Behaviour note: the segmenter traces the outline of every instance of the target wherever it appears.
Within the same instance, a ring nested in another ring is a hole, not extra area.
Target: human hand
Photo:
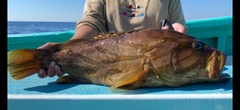
[[[50,66],[49,66],[47,71],[43,70],[45,69],[40,69],[38,73],[38,77],[40,78],[44,78],[48,76],[51,77],[55,76],[56,74],[59,78],[60,77],[65,74],[61,71],[61,70],[59,66],[57,65],[56,64],[53,60],[50,64]],[[38,48],[39,49],[50,49],[51,45],[56,44],[56,43],[49,42],[45,44]]]
[[[186,26],[181,25],[183,24],[177,23],[173,23],[172,26],[174,29],[174,30],[182,33],[186,33],[187,31],[185,27]],[[162,29],[169,29],[169,26],[165,25],[167,26],[162,27]]]

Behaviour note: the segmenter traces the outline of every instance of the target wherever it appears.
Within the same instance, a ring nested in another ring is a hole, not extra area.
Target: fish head
[[[226,59],[226,55],[221,51],[215,48],[210,46],[203,42],[197,39],[193,38],[192,39],[188,39],[188,41],[180,41],[178,46],[173,50],[172,57],[172,65],[176,75],[183,75],[189,78],[190,79],[190,83],[203,82],[217,82],[226,81],[230,79],[230,75],[228,74],[222,73],[223,70],[225,65]]]

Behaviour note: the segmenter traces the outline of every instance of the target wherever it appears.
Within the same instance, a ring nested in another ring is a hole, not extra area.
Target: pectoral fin
[[[113,84],[110,88],[110,90],[112,90],[116,88],[130,89],[134,89],[139,87],[141,84],[141,83],[145,77],[149,70],[149,65],[144,65],[144,69],[140,71],[136,72],[132,72],[122,77]]]

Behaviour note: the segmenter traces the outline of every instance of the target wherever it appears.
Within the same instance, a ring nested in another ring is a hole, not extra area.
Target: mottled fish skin
[[[109,86],[113,86],[112,89],[120,87],[128,89],[134,89],[140,87],[180,86],[194,83],[211,82],[220,81],[224,79],[229,79],[229,76],[221,78],[220,76],[226,60],[226,56],[220,51],[203,43],[194,37],[181,33],[175,31],[159,29],[144,29],[142,30],[131,31],[126,33],[114,33],[100,34],[93,38],[71,40],[59,45],[53,45],[51,49],[53,53],[53,60],[57,62],[57,64],[61,66],[62,71],[67,73],[70,75],[58,79],[56,83],[91,83]]]
[[[110,86],[110,91],[116,88],[133,89],[141,87],[154,87],[169,86],[176,87],[188,84],[210,82],[218,82],[229,81],[230,75],[221,73],[226,61],[226,57],[224,53],[214,48],[209,46],[193,37],[176,31],[157,29],[144,29],[140,30],[132,31],[124,33],[110,33],[97,35],[93,38],[84,38],[71,40],[60,44],[55,44],[51,46],[49,50],[39,49],[21,49],[8,52],[8,72],[15,81],[37,73],[42,68],[47,69],[51,61],[55,61],[61,68],[63,72],[67,73],[69,75],[61,77],[56,80],[56,83],[60,84],[77,83],[90,83]]]

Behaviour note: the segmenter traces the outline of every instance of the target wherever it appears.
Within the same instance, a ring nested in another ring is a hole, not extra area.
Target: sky
[[[8,0],[7,13],[8,11],[8,21],[49,21],[68,22],[76,22],[81,19],[83,11],[85,0]],[[232,16],[232,0],[181,0],[181,2],[184,14],[185,19],[188,20],[202,19],[214,17],[231,16]]]

